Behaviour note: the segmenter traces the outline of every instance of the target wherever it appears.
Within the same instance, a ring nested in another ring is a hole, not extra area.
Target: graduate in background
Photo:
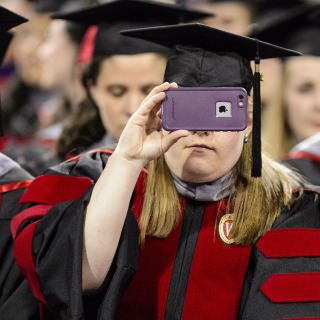
[[[168,49],[162,46],[141,40],[129,39],[119,34],[119,30],[137,27],[177,23],[211,15],[203,12],[187,9],[174,5],[162,4],[158,2],[130,1],[111,1],[106,3],[71,12],[63,13],[54,15],[55,18],[83,24],[87,26],[94,24],[99,25],[90,27],[84,39],[78,62],[83,63],[83,70],[82,82],[86,92],[86,97],[71,115],[65,125],[57,143],[57,154],[63,159],[90,149],[113,144],[117,142],[124,127],[130,117],[144,98],[154,86],[162,82],[165,68]]]
[[[32,176],[20,167],[20,165],[5,155],[0,152],[0,289],[0,313],[3,318],[7,320],[20,320],[37,319],[38,312],[36,299],[33,296],[27,282],[15,264],[13,256],[13,241],[10,228],[10,224],[17,206],[18,201],[25,189],[32,182]],[[0,37],[1,41],[0,56],[1,63],[13,35],[8,32],[7,30],[26,22],[26,19],[0,6]],[[0,122],[5,121],[0,118]],[[1,125],[1,134],[3,134],[2,129]]]
[[[283,63],[283,75],[282,94],[279,98],[280,102],[280,108],[268,111],[269,125],[265,127],[266,148],[280,150],[278,157],[285,158],[286,163],[296,169],[308,179],[313,184],[320,184],[319,168],[320,142],[319,138],[320,126],[320,49],[319,42],[314,39],[320,38],[320,5],[305,5],[287,12],[275,19],[257,26],[255,36],[261,40],[270,41],[278,45],[283,45],[294,50],[302,52],[304,56],[285,59]]]

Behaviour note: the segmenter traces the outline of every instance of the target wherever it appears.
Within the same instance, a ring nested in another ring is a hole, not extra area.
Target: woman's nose
[[[201,136],[204,135],[204,136],[208,136],[209,135],[209,131],[192,131],[192,134],[197,134]]]
[[[130,116],[136,111],[142,101],[144,97],[140,96],[142,95],[135,94],[133,94],[129,96],[126,104],[126,113]]]

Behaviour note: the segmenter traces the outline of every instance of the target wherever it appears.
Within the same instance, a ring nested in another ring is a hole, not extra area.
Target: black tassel
[[[253,121],[252,144],[252,177],[261,177],[262,162],[261,149],[261,106],[260,83],[261,78],[260,69],[259,45],[257,40],[257,52],[255,60],[255,70],[253,84]]]

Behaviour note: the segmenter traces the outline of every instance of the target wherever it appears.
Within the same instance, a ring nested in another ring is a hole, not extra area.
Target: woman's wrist
[[[133,172],[136,171],[140,172],[144,167],[145,165],[145,161],[141,159],[136,159],[125,157],[127,156],[121,153],[122,152],[117,152],[117,150],[116,149],[109,159],[109,161],[107,162],[116,163],[118,167],[119,166],[123,167],[124,170],[126,168]]]

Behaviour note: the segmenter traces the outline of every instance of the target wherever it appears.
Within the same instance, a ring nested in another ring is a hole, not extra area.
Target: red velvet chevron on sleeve
[[[89,187],[93,185],[93,181],[89,178],[85,177],[67,176],[59,175],[43,175],[45,176],[40,176],[34,180],[26,190],[18,203],[30,203],[49,204],[53,205],[62,202],[74,200],[80,198]]]

